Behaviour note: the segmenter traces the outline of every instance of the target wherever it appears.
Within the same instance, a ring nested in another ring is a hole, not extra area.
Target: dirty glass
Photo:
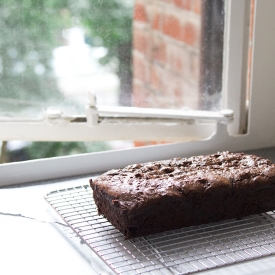
[[[85,116],[85,106],[88,100],[88,92],[95,93],[98,105],[204,110],[219,110],[221,101],[224,12],[224,0],[176,0],[172,1],[154,0],[27,0],[0,0],[0,118],[20,118],[43,119],[48,108],[60,109],[64,114]],[[71,152],[86,152],[143,145],[148,143],[129,142],[115,142],[111,145],[101,142],[84,146],[77,143],[67,144],[41,144],[23,157],[20,150],[32,144],[3,142],[1,157],[4,158],[5,152],[20,152],[19,157],[15,153],[14,160],[44,157],[69,154]],[[40,151],[50,152],[43,155],[36,153]]]
[[[97,96],[97,104],[165,108],[215,109],[219,108],[221,85],[224,1],[191,0],[187,1],[127,0],[111,0],[101,1],[83,0],[79,1],[65,0],[60,1],[48,0],[44,1],[30,0],[0,0],[0,116],[42,117],[47,108],[52,107],[59,108],[69,114],[84,114],[84,108],[87,101],[87,92],[91,91]]]

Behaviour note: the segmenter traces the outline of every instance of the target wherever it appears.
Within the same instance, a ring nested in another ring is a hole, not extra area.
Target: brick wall
[[[199,79],[200,71],[201,0],[135,0],[133,31],[133,105],[140,107],[173,108],[177,108],[188,107],[194,109],[199,109],[200,105]]]
[[[247,92],[247,100],[249,100],[250,96],[250,89],[251,77],[252,61],[253,47],[252,49],[253,44],[253,40],[254,20],[255,20],[254,16],[255,0],[251,0],[250,9],[250,22],[249,41],[248,57],[247,72],[247,84],[246,82],[247,88],[246,86]]]

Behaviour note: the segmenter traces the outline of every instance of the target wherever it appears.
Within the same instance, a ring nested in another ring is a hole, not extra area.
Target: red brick
[[[247,83],[246,81],[247,87],[247,91],[251,90],[250,89],[251,76],[252,58],[252,52],[253,54],[252,46],[253,42],[252,44],[254,25],[254,18],[255,0],[252,0],[250,6],[250,25],[249,36],[250,42],[248,52],[247,70]],[[249,92],[247,95],[247,100],[249,97]]]
[[[161,77],[159,69],[155,66],[153,65],[151,69],[151,80],[150,85],[151,83],[151,88],[155,89],[159,89],[161,86]]]
[[[201,0],[193,0],[193,11],[198,14],[201,14]]]
[[[173,90],[173,94],[177,102],[177,104],[178,106],[176,107],[182,107],[183,104],[182,103],[183,94],[182,93],[182,83],[179,83],[181,84],[175,86]]]
[[[148,19],[145,5],[144,5],[141,3],[136,3],[134,9],[134,20],[146,22],[148,21]]]
[[[170,141],[134,141],[134,147],[139,147],[143,146],[156,145],[161,144],[174,143],[174,141],[168,142]]]
[[[158,4],[160,3],[171,4],[175,1],[173,0],[157,0]]]
[[[175,39],[179,40],[180,38],[181,28],[179,19],[172,15],[166,15],[164,18],[163,31],[165,34]]]
[[[163,90],[163,95],[166,100],[167,104],[167,107],[172,108],[178,108],[182,107],[182,96],[183,98],[182,92],[182,88],[184,80],[184,78],[179,74],[169,71],[167,71],[164,78],[165,78],[164,81],[166,85]]]
[[[167,61],[170,69],[181,74],[183,74],[185,65],[184,62],[184,61],[187,57],[185,53],[187,51],[182,47],[180,47],[170,44],[167,50]],[[184,75],[183,76],[184,78]]]
[[[142,29],[135,27],[134,26],[133,33],[133,48],[138,51],[145,54],[145,55],[149,55],[150,51],[150,46],[149,31],[146,29]]]
[[[148,141],[134,141],[134,147],[140,147],[144,146],[153,145],[152,142]]]
[[[138,79],[144,82],[146,81],[146,75],[144,63],[144,58],[140,57],[141,56],[137,54],[133,54],[133,75],[134,79]]]
[[[182,3],[182,0],[174,0],[174,4],[179,7],[181,7]]]
[[[200,98],[199,89],[199,55],[195,52],[198,50],[200,34],[199,24],[200,0],[158,0],[154,1],[142,0],[135,0],[139,6],[135,11],[135,16],[138,16],[138,23],[133,25],[133,98],[133,102],[134,106],[146,107],[171,108],[180,108],[184,106],[188,106],[192,108],[198,108]],[[182,9],[188,10],[188,18],[181,16],[180,11]],[[143,5],[143,11],[138,11]],[[145,23],[145,15],[147,20]]]
[[[132,102],[133,106],[138,107],[146,107],[146,89],[145,91],[143,84],[142,86],[142,82],[138,81],[133,81],[133,89]]]
[[[157,61],[163,64],[165,63],[167,58],[166,51],[166,44],[164,40],[160,37],[155,35],[153,38],[151,45],[152,46],[151,51],[151,56],[154,61]]]
[[[187,10],[191,10],[191,1],[193,0],[182,0],[182,8],[186,9]]]
[[[253,53],[252,46],[249,46],[248,53],[247,71],[247,79],[246,83],[247,87],[247,90],[250,91],[251,76],[252,62],[252,55]],[[250,96],[248,92],[247,94],[247,100],[249,100],[249,96]]]
[[[190,61],[190,51],[187,50],[185,46],[184,50],[181,51],[181,54],[179,58],[181,59],[182,65],[181,70],[177,72],[182,75],[185,80],[188,79],[188,73]]]
[[[190,79],[197,85],[199,83],[200,73],[200,56],[197,54],[190,54],[190,70],[189,68],[190,75]]]
[[[133,84],[133,102],[132,100],[133,106],[138,107],[150,108],[157,107],[158,101],[156,98],[156,93],[147,86],[142,83],[143,82],[138,81],[134,81]]]
[[[249,38],[251,39],[253,38],[254,22],[254,18],[255,20],[254,16],[255,2],[255,0],[252,0],[250,6],[250,25],[249,34]]]
[[[198,31],[196,27],[190,22],[188,22],[184,24],[184,25],[181,29],[181,41],[182,41],[189,45],[193,46],[198,43]]]
[[[163,31],[162,30],[162,26],[163,16],[163,12],[160,10],[158,10],[153,12],[152,24],[152,28],[155,30]]]
[[[187,10],[191,10],[192,5],[190,4],[192,4],[191,1],[193,0],[174,0],[174,4],[177,6]]]

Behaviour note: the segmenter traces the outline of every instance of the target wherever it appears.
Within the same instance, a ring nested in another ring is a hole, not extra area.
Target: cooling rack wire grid
[[[144,237],[140,237],[133,240],[124,240],[124,236],[117,230],[104,218],[98,215],[92,196],[92,189],[87,185],[58,190],[49,193],[44,197],[69,225],[87,244],[92,250],[96,252],[113,271],[118,274],[170,274],[190,274],[260,258],[275,255],[275,212],[270,212],[251,216],[238,220],[229,220],[221,222],[189,227]]]

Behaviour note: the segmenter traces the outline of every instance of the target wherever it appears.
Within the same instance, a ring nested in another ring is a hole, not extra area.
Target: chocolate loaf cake
[[[102,175],[95,180],[90,180],[90,184],[93,191],[94,200],[98,209],[98,213],[104,215],[116,228],[122,232],[127,239],[184,227],[234,218],[240,218],[244,216],[269,211],[275,209],[275,165],[269,160],[252,155],[237,153],[222,152],[213,155],[184,158],[178,158],[141,164],[130,165],[122,169],[112,170]]]

